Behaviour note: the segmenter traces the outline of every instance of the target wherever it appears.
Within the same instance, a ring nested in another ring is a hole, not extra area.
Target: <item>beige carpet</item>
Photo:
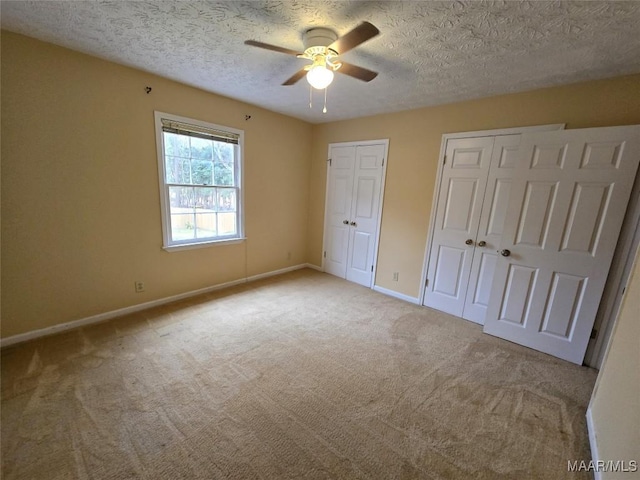
[[[567,460],[590,460],[584,414],[596,376],[595,370],[576,366],[481,333],[481,328],[469,322],[403,302],[325,274],[303,270],[150,310],[104,323],[2,350],[2,479],[16,479],[462,479],[582,479],[591,474],[567,472]]]

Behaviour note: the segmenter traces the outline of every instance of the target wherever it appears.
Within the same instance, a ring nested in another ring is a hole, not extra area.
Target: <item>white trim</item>
[[[443,173],[444,159],[448,137],[446,133],[441,139],[441,145],[438,160],[437,174],[436,177],[432,201],[427,239],[425,247],[423,265],[421,276],[421,280],[419,288],[419,304],[424,306],[424,301],[426,286],[429,260],[433,238],[433,232],[435,225],[436,216],[438,201]]]
[[[330,149],[332,145],[343,147],[356,146],[367,146],[376,145],[384,143],[388,144],[390,139],[377,139],[373,140],[352,141],[348,142],[337,142],[329,144],[328,152],[330,153]]]
[[[101,322],[132,313],[191,297],[258,280],[309,267],[316,269],[318,268],[305,263],[248,277],[195,290],[122,308],[80,319],[0,339],[0,349],[5,347],[30,340]]]
[[[425,290],[425,286],[427,278],[428,264],[432,246],[433,234],[436,218],[437,206],[440,190],[443,171],[445,153],[448,140],[453,139],[507,135],[515,135],[529,132],[552,131],[563,130],[566,124],[554,124],[524,127],[518,127],[478,131],[451,133],[443,134],[441,140],[441,145],[438,160],[438,165],[432,202],[427,240],[425,246],[424,258],[419,293],[419,304],[424,305]]]
[[[592,459],[594,464],[600,459],[596,438],[595,427],[592,414],[591,407],[589,406],[586,413],[586,420],[590,447]],[[594,473],[594,480],[601,480],[602,478],[601,472],[596,468],[593,473]]]
[[[159,188],[161,209],[161,220],[163,240],[163,249],[167,251],[177,251],[186,248],[199,248],[244,240],[244,159],[244,130],[239,129],[158,111],[154,111],[154,121],[155,125]],[[230,237],[220,237],[203,241],[196,239],[188,241],[172,241],[171,236],[171,224],[168,191],[165,182],[166,178],[164,152],[164,145],[162,135],[162,119],[174,120],[180,122],[233,133],[238,135],[238,144],[234,146],[236,167],[235,171],[236,183],[233,187],[237,189],[237,235]]]
[[[330,143],[328,146],[328,159],[331,155],[331,150],[333,146],[345,147],[354,146],[361,146],[384,145],[384,152],[380,190],[380,194],[374,246],[373,259],[373,273],[369,287],[373,289],[375,285],[375,279],[377,272],[377,265],[383,205],[386,180],[386,173],[389,160],[389,139],[379,139],[377,140],[371,140]],[[326,236],[326,228],[329,190],[330,171],[327,167],[326,172],[325,201],[325,207],[323,223],[323,238],[321,271],[325,272],[325,266]]]
[[[623,299],[623,292],[628,282],[635,258],[636,252],[640,245],[640,168],[637,173],[635,183],[631,195],[610,269],[598,312],[593,327],[599,331],[595,340],[590,340],[583,363],[593,368],[600,369],[604,360],[605,353],[613,331]]]
[[[250,276],[246,278],[246,282],[250,282],[274,276],[279,275],[297,270],[303,269],[307,267],[307,264],[300,264],[288,267],[280,269],[263,273]]]
[[[417,297],[413,297],[379,286],[375,285],[372,288],[373,290],[382,294],[396,298],[414,304],[419,305],[421,300]]]
[[[376,233],[374,245],[373,264],[373,273],[370,286],[372,288],[374,287],[377,274],[377,266],[381,228],[382,210],[383,210],[384,196],[386,181],[386,173],[388,164],[389,150],[389,139],[383,139],[385,151],[383,161],[383,169],[380,190],[380,194],[376,229]]]
[[[320,266],[319,266],[313,264],[307,263],[305,266],[308,268],[321,272],[324,272],[323,268]]]
[[[330,183],[330,167],[328,166],[326,167],[325,190],[325,205],[323,219],[323,239],[321,259],[321,268],[324,273],[325,270],[326,250],[327,238],[327,217],[328,203]],[[327,158],[327,162],[330,162],[332,144],[329,144],[328,149]]]
[[[531,126],[521,127],[514,127],[498,129],[475,131],[449,133],[443,134],[443,138],[450,139],[462,138],[481,137],[492,136],[511,135],[544,131],[553,131],[564,130],[566,126],[565,122],[558,124],[551,124]]]
[[[247,240],[246,237],[240,238],[235,238],[225,240],[218,240],[196,243],[183,244],[179,245],[166,246],[162,247],[164,251],[171,252],[189,249],[200,248],[205,247],[226,245],[235,244],[241,243]]]

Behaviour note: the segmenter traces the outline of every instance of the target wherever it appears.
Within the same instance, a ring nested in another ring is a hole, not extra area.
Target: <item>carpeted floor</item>
[[[346,479],[589,479],[591,474],[567,472],[568,460],[590,460],[585,413],[597,372],[482,334],[480,326],[426,308],[412,305],[310,269],[220,291],[70,332],[6,348],[2,352],[2,479]]]

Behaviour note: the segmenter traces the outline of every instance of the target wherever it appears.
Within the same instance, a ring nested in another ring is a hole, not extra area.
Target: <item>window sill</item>
[[[163,246],[163,249],[168,252],[209,247],[215,246],[235,244],[241,243],[245,241],[247,237],[243,237],[239,238],[236,238],[224,240],[220,240],[201,242],[192,243],[186,244]]]

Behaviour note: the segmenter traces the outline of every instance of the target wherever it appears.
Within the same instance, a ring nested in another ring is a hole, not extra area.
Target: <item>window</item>
[[[243,131],[155,111],[158,154],[164,247],[196,246],[242,239],[243,226],[241,178],[242,168],[241,153]]]

